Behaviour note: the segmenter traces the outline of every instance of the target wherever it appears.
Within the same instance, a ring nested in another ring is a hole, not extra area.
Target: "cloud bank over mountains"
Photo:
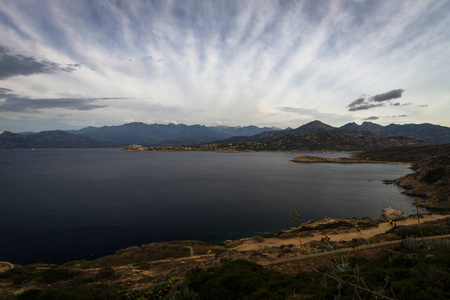
[[[70,129],[79,124],[120,125],[124,119],[140,121],[151,120],[160,124],[167,120],[188,124],[213,124],[294,127],[312,120],[321,119],[336,126],[353,121],[360,121],[373,116],[403,116],[384,121],[449,124],[450,33],[450,1],[418,1],[414,3],[399,1],[267,1],[197,1],[193,0],[157,1],[49,1],[6,0],[0,2],[0,87],[8,93],[0,95],[0,130],[26,131],[32,128],[47,129],[53,128]],[[356,97],[364,93],[376,96]]]

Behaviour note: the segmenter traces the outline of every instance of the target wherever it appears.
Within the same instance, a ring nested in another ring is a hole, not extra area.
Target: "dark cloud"
[[[392,99],[401,98],[404,91],[403,89],[399,89],[395,90],[392,90],[388,92],[381,94],[376,95],[370,98],[370,100],[376,102],[380,102],[387,101]]]
[[[406,117],[409,115],[394,115],[390,116],[371,116],[367,118],[363,119],[366,120],[376,120],[382,118],[397,118]]]
[[[355,100],[346,107],[353,107],[357,105],[359,105],[363,103],[365,99],[363,98],[359,98]]]
[[[85,111],[108,107],[107,105],[97,103],[103,100],[112,100],[135,99],[133,98],[50,98],[32,99],[28,97],[18,96],[12,93],[12,90],[5,88],[0,88],[0,99],[4,99],[4,101],[0,101],[0,112],[33,112],[42,109],[52,109],[56,108]]]
[[[381,107],[385,105],[383,104],[372,104],[364,103],[364,104],[357,106],[349,108],[349,111],[354,111],[365,110],[377,107]]]
[[[373,108],[380,107],[384,106],[384,104],[379,102],[387,101],[401,97],[404,90],[402,89],[398,89],[396,90],[392,90],[388,92],[381,94],[376,95],[372,97],[367,97],[363,96],[353,101],[347,106],[349,111],[354,111],[365,110]],[[402,104],[398,102],[389,104],[392,106],[399,106]],[[373,104],[374,101],[377,104]]]
[[[15,76],[26,76],[36,74],[52,74],[58,72],[71,72],[77,69],[81,65],[77,64],[73,64],[63,65],[45,60],[43,61],[38,61],[33,57],[14,53],[8,48],[0,45],[0,80]]]
[[[379,116],[370,116],[370,117],[363,119],[366,120],[376,120],[380,118]]]
[[[90,110],[107,107],[106,105],[100,105],[94,103],[96,99],[71,98],[49,99],[33,99],[21,97],[8,97],[4,102],[0,104],[0,112],[31,112],[35,110],[44,109],[48,109],[59,108],[77,110]]]
[[[388,116],[384,116],[384,118],[398,118],[405,117],[409,116],[404,114],[402,115],[396,115]]]
[[[10,95],[12,91],[13,90],[6,88],[0,88],[0,97],[5,97],[3,96]]]

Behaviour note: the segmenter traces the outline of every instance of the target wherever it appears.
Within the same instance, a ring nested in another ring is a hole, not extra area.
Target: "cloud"
[[[0,97],[2,97],[11,93],[12,91],[11,89],[5,88],[0,88]]]
[[[133,99],[131,98],[47,98],[33,99],[28,97],[20,96],[12,93],[12,90],[5,88],[0,88],[0,99],[4,99],[0,103],[0,112],[26,112],[30,113],[42,109],[52,109],[56,108],[74,110],[85,111],[109,107],[106,105],[96,103],[103,100],[110,100]]]
[[[63,65],[45,60],[41,61],[37,61],[34,57],[14,53],[8,48],[0,45],[0,80],[15,76],[27,76],[35,74],[52,74],[58,72],[71,72],[77,69],[81,65],[77,64],[71,64]]]
[[[402,115],[396,115],[388,116],[384,116],[384,118],[401,118],[409,116],[405,114]]]
[[[380,102],[388,101],[394,99],[402,97],[403,89],[398,89],[396,90],[392,90],[388,92],[376,95],[372,97],[361,97],[353,101],[347,106],[349,111],[354,111],[365,110],[378,107],[383,107],[384,105],[383,103],[379,103]],[[397,102],[395,103],[390,103],[391,106],[400,106],[402,103]],[[378,104],[373,104],[373,102],[377,103]]]
[[[0,104],[0,112],[31,112],[35,110],[60,108],[65,109],[80,110],[84,111],[108,107],[105,105],[95,104],[96,98],[68,98],[36,99],[25,98],[15,97],[8,97],[4,102]]]
[[[376,95],[370,98],[370,100],[376,102],[380,102],[387,101],[392,99],[401,98],[404,91],[403,89],[399,89],[395,90],[392,90],[388,92],[381,94]]]
[[[126,118],[122,120],[126,123],[133,123],[135,120],[131,118]]]
[[[158,121],[167,119],[194,124],[200,121],[212,124],[217,120],[227,123],[230,119],[241,125],[258,123],[263,125],[294,126],[315,112],[294,108],[305,107],[351,119],[354,111],[374,109],[364,116],[391,113],[377,112],[401,107],[389,106],[389,100],[381,100],[397,95],[391,91],[401,87],[408,89],[407,101],[418,104],[428,97],[433,98],[433,107],[445,122],[445,101],[447,62],[450,56],[448,49],[450,42],[445,29],[450,25],[450,17],[443,13],[450,8],[450,1],[422,1],[416,5],[409,5],[399,1],[264,1],[264,5],[257,1],[146,1],[136,0],[124,5],[119,1],[46,1],[32,2],[22,5],[20,1],[6,1],[0,9],[3,46],[15,48],[5,54],[18,58],[16,52],[41,64],[47,63],[81,62],[83,69],[58,76],[42,76],[14,77],[2,86],[13,88],[17,94],[33,93],[34,98],[62,97],[77,98],[80,94],[97,97],[102,95],[147,97],[152,96],[155,100],[138,103],[122,102],[119,109],[110,108],[108,117],[118,122],[128,115],[140,121],[150,118]],[[152,111],[154,101],[178,109],[175,113],[167,109]],[[412,120],[421,120],[434,114],[421,115],[426,109],[419,110]],[[371,91],[372,100],[369,96],[360,96],[361,91]],[[373,104],[384,104],[385,108],[378,108]],[[61,68],[77,66],[57,65]],[[286,109],[274,111],[279,106]],[[267,111],[274,112],[268,118]],[[412,86],[415,92],[408,93]]]
[[[357,105],[359,105],[363,103],[365,99],[363,98],[359,98],[350,103],[347,107],[353,107]]]
[[[425,105],[420,105],[417,107],[428,107],[428,104],[423,104]]]
[[[308,109],[292,107],[279,107],[278,110],[289,113],[294,113],[304,115],[308,115],[317,114],[317,111],[312,109]]]
[[[403,115],[399,115],[385,116],[371,116],[367,118],[363,119],[364,120],[376,120],[382,118],[401,118],[409,116],[404,114]]]
[[[81,121],[71,120],[67,120],[69,121],[64,121],[64,124],[66,124],[70,126],[93,126],[97,123],[96,122],[92,120],[86,121]]]
[[[365,120],[376,120],[380,118],[379,116],[371,116],[367,118],[362,119]]]
[[[349,108],[349,111],[354,111],[365,110],[377,107],[382,107],[385,105],[383,104],[370,104],[364,103],[364,104],[354,107]]]

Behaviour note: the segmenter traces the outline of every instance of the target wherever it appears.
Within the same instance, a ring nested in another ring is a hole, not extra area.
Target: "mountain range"
[[[394,124],[383,126],[369,122],[365,122],[360,125],[349,123],[340,127],[334,127],[319,121],[313,121],[294,129],[288,129],[282,130],[278,128],[270,127],[261,128],[256,126],[235,127],[174,124],[165,125],[157,124],[131,123],[117,126],[87,127],[79,130],[63,131],[59,130],[53,131],[45,131],[38,133],[27,133],[17,134],[6,131],[0,134],[0,148],[64,147],[120,147],[132,144],[138,144],[146,146],[162,146],[182,144],[195,145],[211,143],[219,144],[230,144],[256,142],[283,141],[307,139],[310,146],[312,141],[307,135],[316,133],[315,140],[326,136],[317,133],[328,133],[326,139],[332,139],[344,136],[350,144],[349,137],[354,133],[359,133],[354,138],[365,136],[403,136],[414,137],[432,143],[450,143],[450,127],[428,124],[414,124],[398,125]],[[337,133],[350,133],[343,136]]]
[[[136,144],[156,146],[183,144],[200,144],[209,142],[215,140],[220,140],[235,136],[252,136],[267,131],[277,131],[281,130],[273,127],[266,127],[260,128],[256,126],[235,127],[219,126],[189,125],[179,124],[180,125],[170,124],[166,125],[160,124],[148,124],[137,122],[116,126],[92,127],[85,128],[75,131],[67,131],[70,133],[103,140],[114,145],[123,145]]]
[[[422,124],[412,124],[400,125],[392,124],[384,126],[370,122],[364,122],[360,125],[354,123],[348,123],[340,127],[334,127],[317,120],[303,125],[295,129],[291,129],[280,131],[268,131],[252,136],[233,137],[219,142],[226,143],[264,142],[265,142],[274,140],[283,136],[295,134],[330,132],[346,132],[369,133],[385,136],[405,136],[418,138],[428,142],[442,144],[450,143],[450,128],[448,127],[426,123]]]

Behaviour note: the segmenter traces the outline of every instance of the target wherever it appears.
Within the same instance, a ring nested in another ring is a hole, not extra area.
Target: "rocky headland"
[[[446,209],[450,209],[450,153],[443,153],[441,154],[426,158],[412,164],[411,169],[415,171],[415,173],[406,175],[394,180],[395,184],[406,189],[403,193],[409,195],[426,197],[426,201],[422,203],[422,206],[429,208]]]

